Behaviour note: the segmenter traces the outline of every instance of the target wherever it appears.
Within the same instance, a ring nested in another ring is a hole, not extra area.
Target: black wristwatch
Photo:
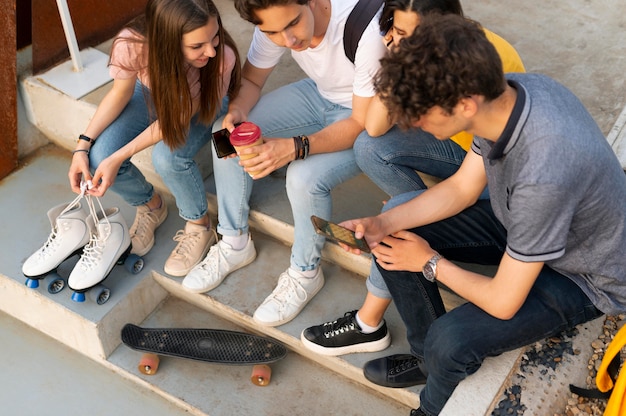
[[[430,259],[428,261],[424,266],[422,272],[427,281],[435,282],[437,277],[437,264],[440,259],[442,259],[441,255],[437,253]]]

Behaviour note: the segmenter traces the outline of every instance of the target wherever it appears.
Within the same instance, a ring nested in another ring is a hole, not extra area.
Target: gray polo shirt
[[[587,295],[598,309],[611,315],[626,311],[626,177],[617,158],[596,123],[578,99],[561,84],[542,74],[507,74],[510,85],[518,91],[517,101],[503,134],[495,143],[476,137],[471,149],[483,157],[488,179],[491,202],[495,214],[507,230],[507,253],[517,260],[527,262],[544,261],[548,266],[572,279]]]

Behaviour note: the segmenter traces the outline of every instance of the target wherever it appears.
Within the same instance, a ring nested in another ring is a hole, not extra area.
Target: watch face
[[[436,273],[437,261],[442,257],[438,255],[435,255],[429,260],[423,268],[422,272],[424,276],[428,281],[433,282],[436,280]]]
[[[433,266],[431,262],[430,261],[424,266],[423,270],[423,274],[426,279],[427,280],[431,282],[435,280],[434,272],[432,266]]]

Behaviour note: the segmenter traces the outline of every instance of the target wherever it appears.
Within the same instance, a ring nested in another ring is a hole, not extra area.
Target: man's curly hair
[[[440,106],[447,114],[451,114],[460,99],[474,95],[483,95],[488,102],[504,93],[506,82],[504,77],[502,63],[496,49],[486,37],[481,26],[477,23],[457,15],[427,14],[411,36],[402,40],[399,45],[381,60],[381,68],[375,78],[375,87],[382,101],[401,128],[408,129],[434,106]]]

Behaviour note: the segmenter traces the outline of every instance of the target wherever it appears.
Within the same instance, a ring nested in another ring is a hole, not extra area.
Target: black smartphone
[[[218,158],[223,158],[229,155],[236,153],[235,148],[231,144],[229,139],[230,135],[229,130],[225,128],[212,133],[213,141],[215,150]]]
[[[370,253],[370,249],[365,239],[357,239],[354,232],[350,230],[316,216],[311,216],[311,220],[317,233],[337,242],[340,242],[349,246],[360,250],[363,252]]]

